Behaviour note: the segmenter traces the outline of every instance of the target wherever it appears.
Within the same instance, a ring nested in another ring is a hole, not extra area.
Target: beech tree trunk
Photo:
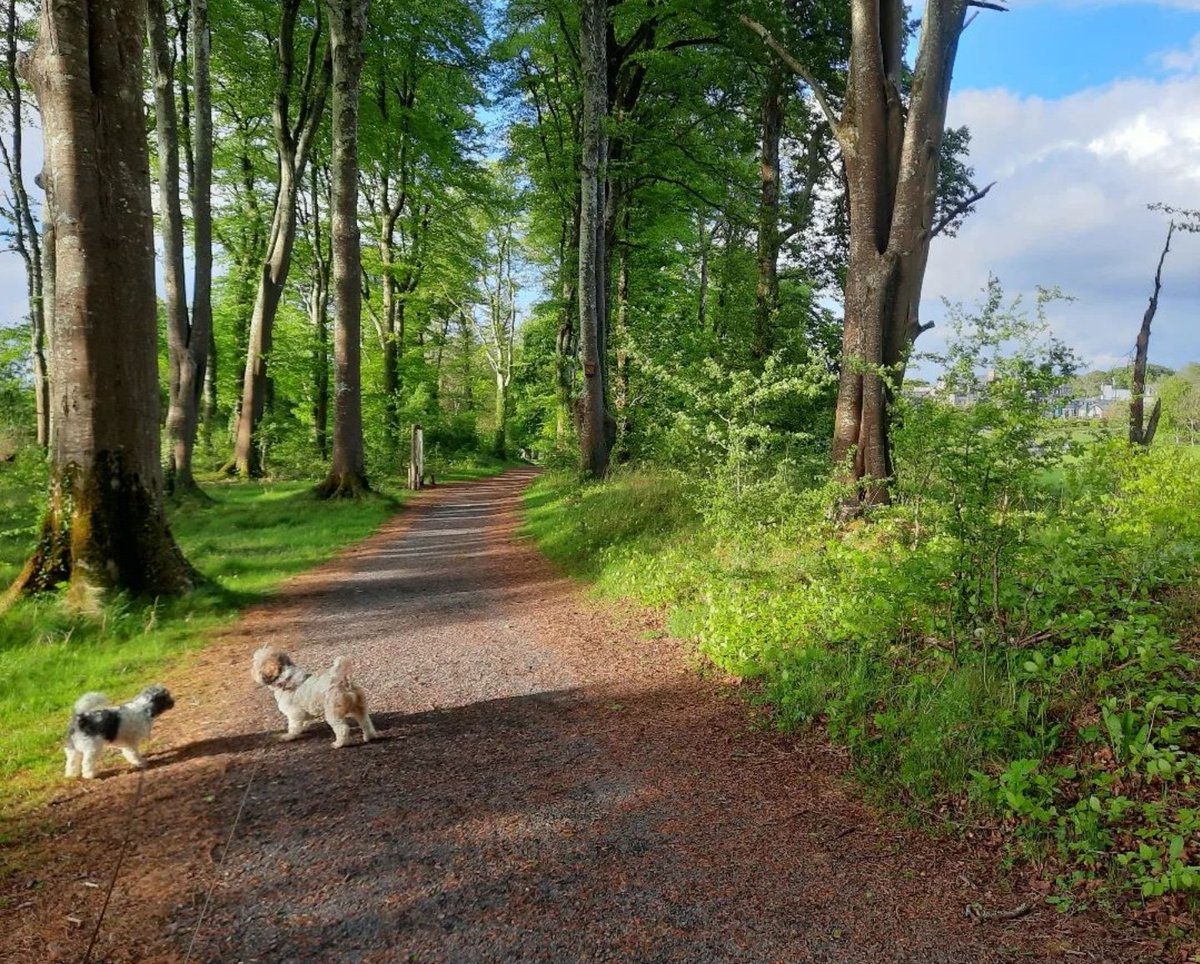
[[[69,581],[68,601],[90,608],[110,589],[156,596],[190,590],[196,577],[176,545],[164,516],[159,440],[154,249],[142,77],[146,8],[144,0],[113,0],[85,5],[76,0],[46,0],[42,7],[38,43],[24,66],[41,108],[56,266],[52,374],[53,404],[58,414],[52,451],[48,509],[35,552],[9,594],[41,591]]]
[[[761,177],[757,247],[757,272],[755,322],[751,353],[755,359],[763,360],[775,347],[775,321],[779,300],[778,263],[780,247],[780,199],[781,187],[780,146],[786,113],[787,77],[784,67],[772,56],[768,67],[761,108]]]
[[[1129,440],[1131,444],[1147,447],[1151,444],[1156,433],[1161,413],[1161,399],[1156,399],[1148,421],[1145,417],[1145,400],[1146,374],[1151,326],[1157,310],[1162,284],[1162,271],[1176,224],[1171,221],[1155,274],[1153,290],[1139,330],[1137,339],[1132,377]]]
[[[29,310],[32,370],[35,408],[35,428],[37,443],[44,448],[48,447],[50,435],[49,381],[46,354],[46,313],[41,236],[34,218],[23,170],[24,96],[17,68],[17,47],[18,25],[16,0],[6,0],[4,31],[8,110],[5,120],[11,139],[11,147],[0,140],[0,150],[12,200],[13,239],[15,248],[22,258],[26,269],[27,295]]]
[[[211,423],[216,411],[216,361],[212,314],[213,236],[211,191],[214,148],[211,81],[211,32],[207,0],[191,0],[192,78],[194,89],[194,147],[192,153],[190,188],[193,223],[194,280],[191,328],[188,340],[188,392],[184,395],[185,415],[180,443],[174,455],[177,474],[176,485],[193,486],[192,459],[201,415],[211,438]]]
[[[298,189],[308,163],[315,134],[320,125],[329,82],[332,47],[327,48],[319,79],[315,65],[321,28],[319,17],[309,46],[304,85],[298,98],[297,117],[294,127],[290,117],[294,68],[294,38],[301,0],[282,0],[279,34],[275,44],[279,65],[273,117],[279,179],[266,256],[259,271],[257,293],[251,318],[234,454],[225,471],[248,477],[262,474],[257,432],[269,396],[268,363],[273,341],[274,323],[290,267],[296,234]]]
[[[583,0],[582,11],[580,53],[583,88],[583,115],[581,137],[581,196],[579,242],[579,333],[583,381],[582,391],[576,403],[576,415],[583,471],[595,479],[606,475],[609,461],[609,448],[606,437],[606,416],[603,338],[606,275],[604,190],[606,178],[607,138],[604,125],[607,112],[607,12],[605,0]]]
[[[147,0],[150,60],[153,78],[158,156],[158,187],[164,270],[164,297],[166,309],[168,357],[168,410],[166,424],[169,450],[166,486],[168,492],[196,488],[191,473],[191,445],[186,442],[186,424],[191,421],[193,443],[198,399],[195,369],[188,348],[190,330],[185,275],[183,219],[180,198],[179,137],[173,56],[167,29],[167,18],[164,0]]]
[[[328,255],[323,245],[324,233],[321,220],[321,194],[318,171],[314,164],[311,177],[311,244],[313,255],[311,291],[309,297],[309,313],[312,326],[313,424],[313,440],[322,460],[328,457],[329,362],[328,323],[330,264]]]
[[[889,433],[889,391],[900,387],[910,346],[922,330],[918,308],[934,226],[937,180],[953,66],[969,0],[925,0],[917,58],[905,102],[903,78],[907,10],[902,0],[851,0],[851,50],[845,105],[839,118],[820,84],[761,24],[743,16],[742,21],[763,39],[784,64],[808,84],[841,146],[850,205],[850,234],[842,352],[832,460],[854,492],[852,506],[887,502],[893,470]]]
[[[332,218],[332,248],[335,294],[335,376],[332,470],[319,491],[326,497],[355,497],[368,490],[365,468],[361,400],[361,260],[358,212],[358,127],[360,82],[363,62],[363,39],[367,25],[369,0],[328,0],[333,65],[332,172],[333,203]]]

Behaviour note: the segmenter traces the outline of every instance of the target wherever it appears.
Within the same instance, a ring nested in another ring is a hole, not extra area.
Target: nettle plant
[[[951,567],[952,619],[973,624],[1002,624],[1007,606],[1006,574],[1040,518],[1047,499],[1047,478],[1066,456],[1069,445],[1062,422],[1050,417],[1066,400],[1066,387],[1078,364],[1072,352],[1048,332],[1047,306],[1065,297],[1056,290],[1039,289],[1032,317],[1019,299],[1006,299],[998,279],[990,278],[981,302],[972,309],[946,302],[950,334],[944,351],[921,356],[942,370],[935,395],[924,399],[903,398],[898,405],[899,424],[895,433],[899,498],[912,514],[913,540],[935,539],[947,544]]]

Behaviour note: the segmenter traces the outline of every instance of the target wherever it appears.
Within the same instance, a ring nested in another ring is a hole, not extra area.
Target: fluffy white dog
[[[334,748],[345,746],[350,736],[350,720],[355,721],[361,729],[364,744],[377,736],[367,710],[365,694],[349,677],[351,665],[347,657],[338,657],[326,672],[314,676],[296,666],[285,652],[264,646],[254,653],[251,674],[255,682],[271,689],[279,709],[287,717],[287,730],[282,739],[293,740],[299,737],[308,721],[323,718],[335,732]]]
[[[119,749],[130,764],[139,768],[147,765],[138,748],[149,738],[153,719],[174,706],[174,700],[166,688],[156,684],[145,689],[132,700],[115,707],[103,693],[86,693],[76,701],[64,745],[66,757],[65,776],[93,778],[97,761],[107,745]]]

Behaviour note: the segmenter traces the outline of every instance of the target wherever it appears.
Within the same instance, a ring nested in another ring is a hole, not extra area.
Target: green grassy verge
[[[98,617],[67,613],[56,597],[23,601],[0,618],[0,809],[13,815],[43,800],[63,762],[59,746],[72,702],[83,692],[97,689],[116,699],[127,699],[145,684],[159,679],[170,685],[170,667],[182,654],[201,646],[247,607],[268,598],[285,579],[330,559],[343,548],[369,535],[401,506],[402,493],[393,489],[361,501],[319,501],[312,493],[312,482],[215,483],[204,486],[212,505],[189,504],[171,511],[172,528],[186,555],[207,580],[205,587],[182,599],[150,602],[116,599]],[[12,580],[27,557],[40,515],[44,470],[39,459],[27,453],[16,463],[0,468],[0,584]],[[441,481],[456,481],[493,475],[503,467],[498,464],[447,470]]]
[[[1029,506],[1015,531],[1006,505],[995,527],[1013,543],[975,596],[975,578],[949,518],[915,502],[880,511],[871,523],[833,521],[829,490],[795,490],[766,483],[732,496],[713,480],[691,482],[666,471],[620,472],[604,484],[584,484],[570,474],[546,473],[526,493],[526,531],[563,570],[592,580],[600,591],[662,609],[674,633],[690,640],[716,667],[751,681],[747,689],[779,726],[818,725],[850,750],[867,792],[914,815],[943,812],[950,827],[986,821],[1003,828],[1015,854],[1047,859],[1059,875],[1058,901],[1147,899],[1194,911],[1200,888],[1200,593],[1196,584],[1200,515],[1193,493],[1200,487],[1200,460],[1186,450],[1126,457],[1117,446],[1078,459],[1054,480],[1054,494]],[[987,551],[987,530],[974,539]]]

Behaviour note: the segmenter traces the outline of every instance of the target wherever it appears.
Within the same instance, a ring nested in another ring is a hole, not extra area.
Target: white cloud
[[[1176,73],[1193,73],[1200,69],[1200,35],[1196,35],[1188,47],[1165,51],[1151,58],[1155,65],[1166,71]]]
[[[1054,100],[1019,96],[1003,90],[963,91],[952,98],[949,123],[970,125],[973,135],[971,160],[980,183],[996,179],[997,185],[955,239],[938,239],[933,246],[922,311],[927,321],[943,317],[939,297],[972,302],[993,272],[1010,293],[1032,293],[1036,285],[1058,286],[1077,299],[1072,304],[1055,306],[1050,315],[1055,331],[1094,365],[1109,366],[1130,352],[1149,295],[1154,269],[1166,232],[1166,217],[1145,208],[1155,200],[1182,207],[1200,207],[1200,74],[1120,81]],[[1164,272],[1164,289],[1152,336],[1151,355],[1156,362],[1178,365],[1200,357],[1200,236],[1178,235]],[[936,347],[942,339],[937,327],[917,345],[922,349]]]

